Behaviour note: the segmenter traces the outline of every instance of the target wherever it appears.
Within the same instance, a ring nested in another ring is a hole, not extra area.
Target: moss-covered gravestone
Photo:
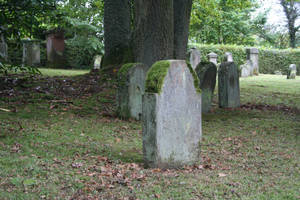
[[[200,81],[200,87],[202,91],[202,112],[204,113],[208,113],[211,109],[211,105],[213,97],[213,95],[216,83],[217,68],[215,64],[211,62],[202,62],[198,64],[195,70],[198,77]]]
[[[288,69],[287,78],[288,79],[295,79],[296,78],[297,68],[296,70],[296,65],[295,64],[291,64]]]
[[[141,120],[142,112],[142,96],[145,90],[145,78],[147,70],[147,66],[139,63],[130,63],[122,66],[118,73],[118,79],[117,102],[117,110],[118,116],[125,119],[129,118],[133,118],[137,120]]]
[[[218,71],[218,83],[219,103],[219,107],[224,108],[233,108],[240,107],[240,95],[239,78],[238,67],[232,62],[225,62],[220,65],[220,67]]]
[[[167,61],[157,61],[149,70],[146,79],[146,92],[143,98],[143,149],[145,165],[149,167],[169,168],[178,167],[185,165],[193,164],[199,161],[200,142],[202,133],[201,126],[201,93],[197,76],[190,66],[189,68],[184,60],[169,60]]]
[[[40,65],[40,41],[38,40],[22,40],[23,46],[23,56],[22,60],[23,64],[30,66],[36,66]]]

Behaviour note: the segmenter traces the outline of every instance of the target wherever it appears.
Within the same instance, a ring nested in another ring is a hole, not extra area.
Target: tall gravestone
[[[195,69],[197,66],[201,61],[201,55],[200,51],[196,48],[191,48],[189,52],[188,59],[189,57],[189,61],[193,69]]]
[[[296,65],[295,64],[291,64],[288,69],[287,78],[288,79],[295,79],[296,78],[297,68],[296,70]]]
[[[253,75],[258,75],[259,73],[259,50],[257,48],[251,47],[253,48],[246,48],[247,60],[250,60],[251,62],[251,68],[250,73],[251,77]]]
[[[169,168],[180,167],[184,165],[194,164],[199,161],[200,145],[201,136],[202,132],[201,127],[201,92],[198,86],[198,80],[197,76],[192,68],[187,66],[186,62],[182,60],[170,60],[166,61],[158,61],[148,70],[146,81],[146,92],[143,98],[143,149],[145,165],[149,167]]]
[[[23,54],[22,63],[29,66],[36,66],[40,65],[40,41],[38,40],[22,40],[23,46]]]
[[[58,68],[65,67],[66,63],[65,54],[65,49],[64,32],[60,30],[51,30],[53,31],[49,31],[47,35],[47,64],[51,66],[52,67]]]
[[[2,60],[7,61],[8,59],[8,47],[6,42],[5,41],[3,34],[0,34],[0,61]]]
[[[215,64],[216,66],[217,64],[217,59],[218,55],[216,53],[212,52],[207,55],[208,57],[209,62],[211,62]]]
[[[225,55],[225,61],[228,62],[234,62],[233,59],[232,53],[230,52],[226,52]]]
[[[235,108],[240,107],[240,93],[239,80],[238,67],[236,66],[234,62],[225,62],[220,65],[219,71],[218,69],[218,83],[219,103],[219,107],[224,108]]]
[[[130,63],[122,66],[122,67],[118,73],[118,79],[117,102],[117,110],[119,117],[126,119],[129,118],[133,118],[137,120],[141,120],[142,114],[142,96],[145,90],[145,81],[146,73],[148,68],[144,65],[139,63]]]
[[[216,82],[217,68],[215,64],[211,62],[202,62],[198,64],[195,70],[196,73],[200,81],[200,86],[202,93],[201,95],[202,99],[202,111],[203,113],[207,113],[210,112],[211,108],[212,101],[213,97],[214,89],[215,91]]]

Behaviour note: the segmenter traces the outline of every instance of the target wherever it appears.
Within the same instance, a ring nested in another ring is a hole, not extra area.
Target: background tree
[[[295,48],[296,44],[296,34],[300,27],[300,26],[296,26],[295,23],[296,21],[300,15],[299,4],[300,3],[295,1],[297,0],[280,0],[280,4],[282,7],[284,12],[287,19],[287,24],[289,35],[290,42],[290,46],[291,48]]]

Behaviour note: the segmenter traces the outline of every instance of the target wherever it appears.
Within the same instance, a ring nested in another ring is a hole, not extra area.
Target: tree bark
[[[131,17],[130,0],[104,0],[104,37],[105,53],[102,64],[102,68],[111,65],[120,64],[126,61],[126,57],[130,56],[129,44],[131,31]]]
[[[173,54],[174,46],[174,19],[173,0],[135,0],[135,20],[134,43],[134,53],[136,62],[141,62],[145,64],[149,67],[155,62],[159,60],[168,59],[174,58]]]
[[[186,56],[188,39],[189,33],[189,28],[191,12],[193,0],[174,0],[174,58],[177,59],[184,59],[185,61]]]

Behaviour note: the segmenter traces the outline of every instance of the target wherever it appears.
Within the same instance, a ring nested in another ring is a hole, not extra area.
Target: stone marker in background
[[[218,71],[218,83],[219,103],[219,107],[224,108],[236,108],[240,106],[240,95],[239,80],[238,67],[232,62],[225,62],[220,65],[220,67]]]
[[[216,82],[217,68],[215,64],[211,62],[200,62],[197,66],[195,70],[196,73],[200,81],[200,86],[202,93],[201,92],[202,102],[202,112],[204,113],[208,113],[211,109],[211,105],[215,88]]]
[[[251,71],[250,75],[252,76],[253,75],[259,75],[259,50],[257,48],[253,48],[253,47],[251,48],[246,48],[247,60],[250,60],[251,62]]]
[[[146,166],[150,167],[169,168],[180,167],[185,165],[194,164],[199,161],[200,145],[201,136],[202,132],[201,127],[201,92],[198,85],[198,80],[197,76],[192,68],[187,66],[186,62],[182,60],[169,60],[167,61],[158,61],[148,70],[146,81],[146,92],[143,98],[143,145],[144,161]]]
[[[277,70],[273,72],[275,73],[273,74],[278,75],[282,75],[282,72],[279,70]]]
[[[66,67],[65,50],[64,32],[61,30],[52,30],[48,32],[47,39],[47,64],[51,66],[50,67],[60,68],[61,67]]]
[[[0,62],[3,58],[4,61],[7,61],[8,59],[8,50],[7,43],[5,41],[3,34],[0,34]]]
[[[296,65],[295,64],[291,64],[288,69],[287,78],[288,79],[295,79],[296,78],[297,68],[296,70]]]
[[[208,57],[209,62],[211,62],[215,64],[216,66],[217,64],[217,59],[218,55],[216,53],[212,52],[207,55]]]
[[[241,77],[247,77],[251,76],[252,65],[250,60],[246,60],[246,63],[240,66],[241,72]]]
[[[225,58],[226,62],[233,62],[233,58],[232,53],[228,52],[225,53]]]
[[[197,66],[201,61],[201,55],[200,51],[196,48],[191,48],[191,50],[189,52],[189,57],[188,55],[189,61],[193,69],[195,69]]]
[[[23,46],[23,55],[22,62],[24,65],[31,66],[39,66],[40,64],[40,41],[38,40],[22,40]]]
[[[137,120],[141,120],[142,114],[142,96],[145,90],[145,81],[146,73],[148,68],[144,65],[139,63],[130,63],[122,66],[118,73],[118,79],[117,102],[117,112],[119,117],[127,119],[128,118],[133,118]]]
[[[96,55],[94,61],[94,68],[92,69],[96,70],[100,70],[101,63],[102,57],[101,55]]]

